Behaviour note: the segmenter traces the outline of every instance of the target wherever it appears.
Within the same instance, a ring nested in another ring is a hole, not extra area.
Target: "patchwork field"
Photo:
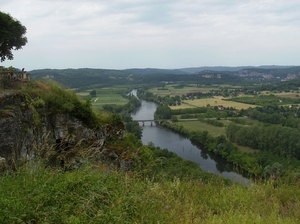
[[[254,105],[241,103],[230,101],[221,100],[224,98],[220,96],[216,96],[213,98],[198,99],[192,100],[186,100],[182,101],[182,104],[178,106],[171,106],[171,109],[180,109],[198,107],[206,107],[208,104],[213,107],[214,106],[220,106],[222,105],[224,107],[232,107],[235,109],[246,109],[250,107],[257,107],[257,105]]]

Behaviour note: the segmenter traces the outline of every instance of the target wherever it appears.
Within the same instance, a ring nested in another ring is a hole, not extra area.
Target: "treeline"
[[[283,82],[271,84],[262,84],[260,87],[256,88],[260,91],[276,91],[283,92],[288,91],[286,92],[294,91],[298,91],[300,86],[300,79],[298,78],[296,79],[295,79]],[[300,71],[299,68],[297,72],[299,75]],[[287,72],[285,75],[288,74]]]
[[[204,93],[200,91],[198,92],[184,94],[182,94],[181,99],[184,100],[190,100],[199,99],[208,98],[212,98],[213,96],[222,95],[221,93],[213,91],[206,93]]]
[[[269,106],[252,108],[249,108],[245,110],[241,110],[239,114],[241,116],[248,116],[248,117],[259,121],[264,123],[275,124],[280,124],[283,126],[294,128],[299,128],[300,126],[300,115],[299,106],[295,105],[291,106],[282,106],[273,105]]]
[[[226,134],[229,140],[243,146],[246,146],[263,151],[271,152],[272,154],[287,158],[293,158],[300,159],[300,134],[298,130],[293,128],[287,127],[283,127],[280,125],[263,126],[261,125],[243,126],[231,123],[227,126],[226,130]]]
[[[214,126],[219,127],[224,127],[224,123],[215,119],[200,119],[201,121]]]
[[[270,95],[262,95],[250,97],[241,97],[231,98],[230,101],[233,101],[243,103],[256,105],[263,106],[275,105],[294,104],[299,104],[300,102],[300,98],[292,98],[278,97],[272,94]],[[225,100],[227,99],[222,99]]]
[[[149,101],[154,102],[161,105],[172,106],[181,105],[181,98],[179,95],[173,96],[168,96],[170,95],[164,96],[159,96],[155,95],[151,92],[148,91],[144,89],[139,89],[138,93],[138,97],[145,100]]]
[[[166,119],[170,119],[172,116],[176,116],[180,115],[179,118],[183,119],[198,118],[196,119],[214,118],[220,119],[223,118],[234,117],[238,116],[236,111],[232,108],[227,108],[215,106],[213,107],[206,107],[188,108],[172,110],[167,106],[162,106],[162,105],[157,108],[156,112],[155,112],[158,117]]]

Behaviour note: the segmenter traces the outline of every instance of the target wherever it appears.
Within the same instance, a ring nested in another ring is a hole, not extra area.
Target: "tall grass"
[[[182,179],[174,177],[158,181],[148,178],[141,178],[141,176],[108,169],[102,166],[87,166],[73,172],[63,172],[58,169],[50,169],[39,167],[35,169],[29,166],[12,175],[5,175],[0,177],[1,186],[0,191],[0,223],[300,223],[300,203],[299,199],[300,191],[297,185],[289,186],[284,184],[274,189],[272,182],[268,182],[247,187],[236,184],[228,184],[220,178],[213,178],[205,182],[200,179],[189,180],[188,178]]]
[[[39,148],[41,159],[26,164],[12,173],[8,173],[0,175],[0,223],[119,223],[239,223],[300,223],[300,182],[292,181],[288,184],[283,181],[279,181],[275,184],[273,180],[256,183],[251,186],[243,186],[220,177],[203,172],[198,165],[185,160],[171,152],[150,146],[141,146],[139,140],[130,135],[120,142],[114,141],[106,146],[119,153],[117,149],[125,151],[131,150],[131,159],[135,150],[142,162],[139,167],[128,172],[121,171],[115,166],[86,162],[79,169],[66,170],[66,168],[45,166],[47,159],[53,156],[55,149],[47,145],[45,140]],[[78,157],[85,158],[90,155],[89,149],[80,148]]]

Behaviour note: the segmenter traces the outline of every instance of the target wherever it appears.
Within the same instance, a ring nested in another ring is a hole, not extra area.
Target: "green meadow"
[[[181,121],[175,122],[179,125],[181,125],[183,126],[190,131],[207,131],[212,134],[211,135],[215,137],[221,135],[225,135],[225,127],[217,127],[200,121],[196,121],[192,120],[194,121]]]
[[[128,103],[128,99],[125,98],[121,95],[128,91],[128,87],[126,86],[115,86],[113,87],[101,88],[97,88],[79,92],[76,93],[80,98],[85,99],[90,99],[93,107],[101,109],[103,105],[108,104],[124,105],[124,104]],[[92,91],[95,90],[97,96],[91,96],[91,91]]]

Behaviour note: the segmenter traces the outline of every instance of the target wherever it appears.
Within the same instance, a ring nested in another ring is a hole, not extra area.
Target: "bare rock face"
[[[50,114],[46,108],[39,109],[39,111],[30,106],[25,95],[17,93],[1,94],[0,97],[0,156],[2,163],[7,163],[11,160],[22,161],[27,161],[33,159],[37,154],[39,150],[44,144],[53,145],[62,145],[69,148],[74,146],[80,143],[84,143],[91,146],[96,150],[100,152],[108,139],[112,136],[122,138],[124,131],[124,127],[118,127],[110,125],[105,125],[98,128],[90,128],[81,121],[66,114]]]

